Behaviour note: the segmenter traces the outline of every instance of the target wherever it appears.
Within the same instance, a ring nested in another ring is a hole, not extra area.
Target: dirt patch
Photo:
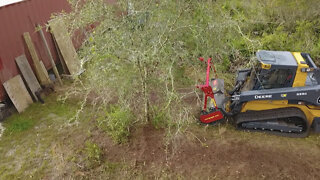
[[[153,176],[160,173],[165,166],[166,160],[166,150],[164,134],[165,133],[163,129],[157,130],[152,125],[148,125],[136,130],[134,133],[130,142],[130,153],[132,154],[131,158],[133,158],[135,166],[143,171],[145,175],[149,176]]]
[[[278,179],[319,179],[320,177],[318,173],[320,169],[315,162],[320,160],[320,157],[313,157],[306,154],[302,156],[300,154],[304,152],[281,151],[271,147],[262,148],[253,146],[244,141],[228,140],[222,143],[217,140],[210,140],[206,142],[208,146],[204,147],[197,143],[187,142],[183,143],[177,155],[172,160],[171,168],[176,171],[189,177],[213,177],[211,176],[222,178],[255,178]]]
[[[200,179],[214,178],[233,179],[296,179],[320,179],[320,163],[320,156],[314,156],[305,151],[293,151],[290,149],[283,149],[275,147],[267,143],[263,147],[264,141],[259,144],[255,145],[246,140],[238,139],[233,136],[228,137],[228,133],[221,139],[211,139],[204,134],[200,139],[206,139],[205,143],[202,143],[198,140],[192,137],[186,136],[180,140],[178,147],[175,148],[175,153],[170,150],[173,145],[165,146],[165,131],[156,129],[149,125],[135,129],[129,143],[124,145],[119,145],[115,144],[106,136],[97,135],[95,141],[99,142],[105,153],[105,157],[108,161],[117,162],[127,162],[137,169],[141,170],[146,177],[154,178],[155,177],[162,177],[164,172],[174,175],[174,177],[180,177]]]
[[[97,142],[104,150],[106,157],[109,161],[122,161],[120,160],[132,161],[137,166],[143,165],[144,166],[155,164],[159,162],[158,160],[162,161],[165,156],[164,135],[164,130],[158,130],[154,128],[154,127],[150,125],[146,125],[146,126],[135,129],[130,137],[130,141],[126,144],[115,144],[110,137],[109,137],[104,133],[98,130],[94,133],[94,142]]]

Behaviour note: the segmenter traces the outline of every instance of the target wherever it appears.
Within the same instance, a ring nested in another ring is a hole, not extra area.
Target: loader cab
[[[278,88],[295,87],[317,85],[318,83],[312,71],[306,71],[309,69],[317,69],[317,67],[311,58],[309,54],[304,53],[281,51],[271,51],[261,50],[256,53],[256,59],[254,67],[250,69],[244,70],[239,70],[237,78],[237,84],[242,81],[241,86],[238,90],[232,92],[255,90],[270,89]]]
[[[258,62],[256,66],[252,71],[255,71],[255,82],[252,90],[270,89],[279,88],[292,87],[294,83],[295,78],[298,67],[298,64],[292,53],[288,52],[278,51],[257,51],[257,60]]]
[[[315,75],[315,69],[318,69],[316,65],[311,58],[309,54],[305,53],[296,52],[278,51],[268,51],[262,50],[257,52],[257,64],[252,70],[256,76],[251,78],[255,79],[251,90],[271,89],[276,88],[297,87],[319,85],[318,81]]]

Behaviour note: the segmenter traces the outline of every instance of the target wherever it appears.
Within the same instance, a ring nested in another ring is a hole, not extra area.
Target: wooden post
[[[58,46],[53,34],[51,34],[53,39],[55,48],[58,54],[59,59],[63,69],[63,71],[65,75],[70,74],[64,60],[63,59],[62,54],[61,56],[61,52]]]
[[[36,91],[37,92],[41,90],[41,87],[29,64],[27,59],[26,58],[24,54],[20,56],[15,58],[16,62],[25,81],[27,86],[28,86],[34,99],[37,101],[38,101],[38,99],[36,95]]]
[[[79,74],[81,69],[81,64],[77,53],[75,49],[66,27],[62,19],[58,18],[59,19],[54,19],[49,21],[50,29],[51,27],[51,32],[56,41],[59,48],[64,61],[68,69],[68,70],[72,76],[75,76]]]
[[[45,45],[50,61],[51,62],[54,73],[58,80],[60,85],[62,85],[63,84],[61,78],[54,62],[54,60],[50,50],[46,39],[42,30],[42,28],[39,24],[38,27],[38,28],[42,39]]]
[[[40,82],[41,85],[46,86],[50,84],[51,84],[51,82],[49,78],[47,78],[48,73],[42,69],[38,55],[36,51],[30,35],[29,32],[25,32],[23,35],[27,46],[32,58],[37,77]]]

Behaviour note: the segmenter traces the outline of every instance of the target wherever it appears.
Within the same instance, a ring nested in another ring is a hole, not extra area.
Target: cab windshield
[[[258,68],[260,69],[256,69],[255,86],[254,85],[253,90],[269,89],[278,88],[291,87],[293,82],[294,76],[294,71],[290,69],[266,69]]]

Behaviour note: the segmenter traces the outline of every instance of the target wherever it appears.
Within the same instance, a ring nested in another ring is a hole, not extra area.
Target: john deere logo
[[[255,95],[255,99],[271,99],[272,97],[272,95]]]

